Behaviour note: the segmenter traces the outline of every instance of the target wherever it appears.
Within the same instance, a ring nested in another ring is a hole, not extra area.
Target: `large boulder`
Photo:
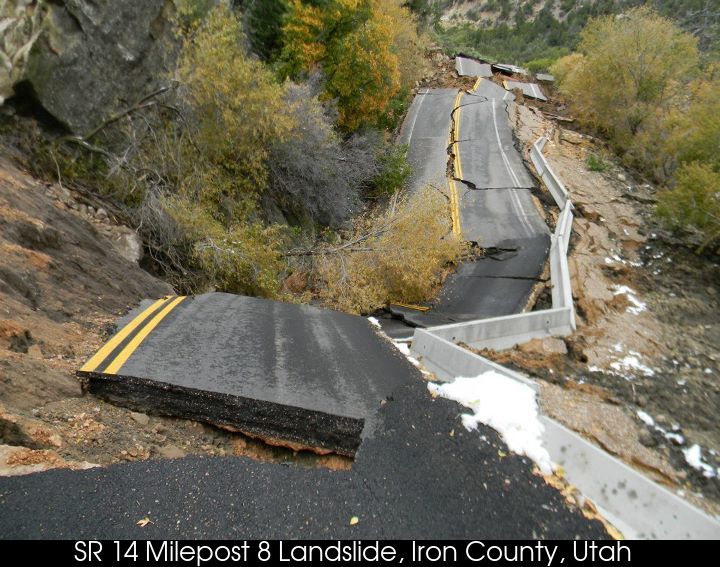
[[[131,106],[160,87],[167,79],[176,51],[171,19],[175,9],[172,0],[56,0],[50,4],[44,31],[35,43],[30,54],[24,78],[41,105],[53,116],[75,134],[81,135],[90,132],[114,114]]]

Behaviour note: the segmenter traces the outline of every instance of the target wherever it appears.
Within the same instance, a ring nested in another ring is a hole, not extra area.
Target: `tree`
[[[570,98],[572,110],[580,122],[606,135],[619,151],[631,150],[637,134],[646,129],[657,128],[657,121],[662,120],[676,103],[682,91],[683,82],[698,68],[698,53],[695,38],[679,29],[669,20],[642,6],[623,15],[603,17],[591,20],[583,31],[578,49],[580,56],[573,54],[571,59],[560,60],[552,69],[559,77],[561,91]]]
[[[195,157],[188,156],[188,162],[203,172],[196,177],[199,182],[192,188],[186,185],[185,189],[204,202],[213,204],[226,215],[231,214],[234,206],[254,203],[266,185],[267,175],[265,164],[271,145],[284,138],[292,128],[293,123],[284,103],[284,88],[276,82],[272,73],[261,63],[253,60],[246,55],[242,46],[243,36],[241,23],[228,7],[221,5],[212,11],[204,22],[184,46],[177,74],[183,85],[186,117],[193,131],[194,144],[201,154]]]
[[[338,99],[339,125],[346,130],[354,130],[364,126],[377,126],[403,87],[409,90],[424,71],[424,52],[427,41],[417,30],[417,22],[411,12],[398,0],[325,0],[314,2],[292,0],[283,30],[283,46],[280,69],[284,76],[299,79],[319,66],[327,77],[325,99]]]
[[[392,302],[416,303],[431,299],[440,284],[443,270],[458,260],[464,248],[463,244],[452,235],[449,206],[446,197],[430,187],[403,198],[396,194],[387,208],[370,215],[356,219],[355,225],[339,241],[329,243],[312,252],[313,264],[312,273],[321,298],[328,306],[351,313],[369,313]]]
[[[282,48],[282,31],[283,21],[289,9],[288,0],[250,0],[246,2],[245,11],[250,43],[253,51],[266,61],[274,60],[279,54]]]
[[[338,99],[339,117],[339,126],[351,131],[368,124],[377,124],[385,112],[389,103],[400,89],[400,77],[398,56],[393,53],[388,39],[392,37],[390,29],[391,22],[388,18],[378,15],[343,38],[328,57],[328,79],[327,90],[328,96]]]

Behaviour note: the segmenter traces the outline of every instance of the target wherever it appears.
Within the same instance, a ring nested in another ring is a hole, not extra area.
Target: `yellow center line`
[[[483,79],[482,77],[479,77],[474,85],[472,90],[477,90],[479,87]]]
[[[179,296],[170,303],[163,309],[132,339],[103,372],[105,374],[116,374],[137,348],[150,333],[177,305],[185,299],[185,296]]]
[[[455,100],[453,140],[454,144],[453,152],[454,154],[454,177],[458,179],[462,179],[462,168],[460,158],[459,144],[460,124],[461,109],[460,105],[464,92],[460,90]],[[459,199],[455,180],[451,178],[449,182],[451,211],[452,225],[454,235],[459,239],[462,234],[461,229],[459,205]]]
[[[430,307],[424,306],[420,306],[411,304],[399,303],[395,303],[393,304],[397,306],[406,308],[423,312],[430,310]]]
[[[156,301],[113,336],[104,346],[81,367],[80,371],[87,372],[91,372],[95,370],[116,347],[139,326],[164,302],[168,300],[170,296],[166,296]]]

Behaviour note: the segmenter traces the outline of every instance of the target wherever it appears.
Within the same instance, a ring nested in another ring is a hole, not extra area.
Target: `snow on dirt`
[[[489,371],[475,377],[458,377],[451,383],[439,384],[429,383],[428,388],[432,393],[457,402],[471,409],[474,413],[461,415],[462,422],[467,430],[475,430],[480,422],[498,431],[510,450],[518,454],[525,455],[535,462],[543,474],[548,475],[553,473],[553,465],[549,455],[542,443],[543,427],[539,420],[539,414],[535,391],[527,386],[493,371]]]
[[[716,469],[708,464],[703,459],[701,447],[697,444],[694,444],[690,447],[683,450],[687,463],[694,468],[702,472],[703,476],[707,478],[712,478],[720,476],[720,468]]]
[[[631,305],[627,308],[627,312],[637,315],[647,310],[647,305],[638,299],[636,291],[625,285],[612,285],[613,295],[625,295]]]

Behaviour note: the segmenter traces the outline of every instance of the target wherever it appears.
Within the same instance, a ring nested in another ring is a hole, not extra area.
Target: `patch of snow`
[[[650,426],[654,426],[655,425],[655,421],[654,420],[650,415],[643,411],[640,410],[636,412],[638,416],[646,425]]]
[[[720,470],[717,470],[707,463],[702,458],[702,448],[697,444],[695,444],[690,447],[683,450],[684,455],[687,462],[690,466],[702,472],[703,476],[707,478],[713,478],[720,475]]]
[[[375,327],[379,329],[383,328],[382,327],[378,319],[374,317],[367,317],[368,321]]]
[[[713,372],[711,368],[705,368],[704,371],[705,374],[712,374]]]
[[[685,439],[682,435],[675,433],[668,432],[658,427],[656,428],[659,429],[666,439],[679,445],[683,445],[685,443]]]
[[[626,295],[632,306],[628,307],[627,311],[636,315],[647,310],[647,305],[638,299],[635,291],[627,286],[613,285],[612,287],[614,295]]]
[[[678,445],[683,445],[685,441],[684,437],[678,433],[669,432],[662,427],[656,424],[655,420],[648,414],[642,410],[638,410],[636,413],[640,420],[649,427],[659,432],[669,441],[673,442]],[[679,425],[675,425],[672,429],[679,430]]]
[[[529,387],[494,371],[488,371],[476,377],[458,377],[451,383],[438,384],[429,383],[428,388],[432,393],[456,401],[472,410],[474,414],[463,414],[460,419],[467,430],[475,430],[480,422],[498,431],[510,450],[516,453],[525,455],[535,462],[543,474],[552,474],[553,466],[549,454],[542,444],[543,427],[539,420],[536,393]]]
[[[407,359],[410,363],[417,367],[421,369],[424,374],[429,374],[428,372],[422,369],[419,361],[415,358],[411,356],[409,343],[406,342],[392,341],[392,343]]]
[[[631,351],[631,353],[623,358],[610,364],[610,367],[617,372],[624,376],[627,371],[636,372],[640,372],[647,377],[651,377],[655,375],[655,371],[649,367],[641,363],[639,354],[635,352]]]

